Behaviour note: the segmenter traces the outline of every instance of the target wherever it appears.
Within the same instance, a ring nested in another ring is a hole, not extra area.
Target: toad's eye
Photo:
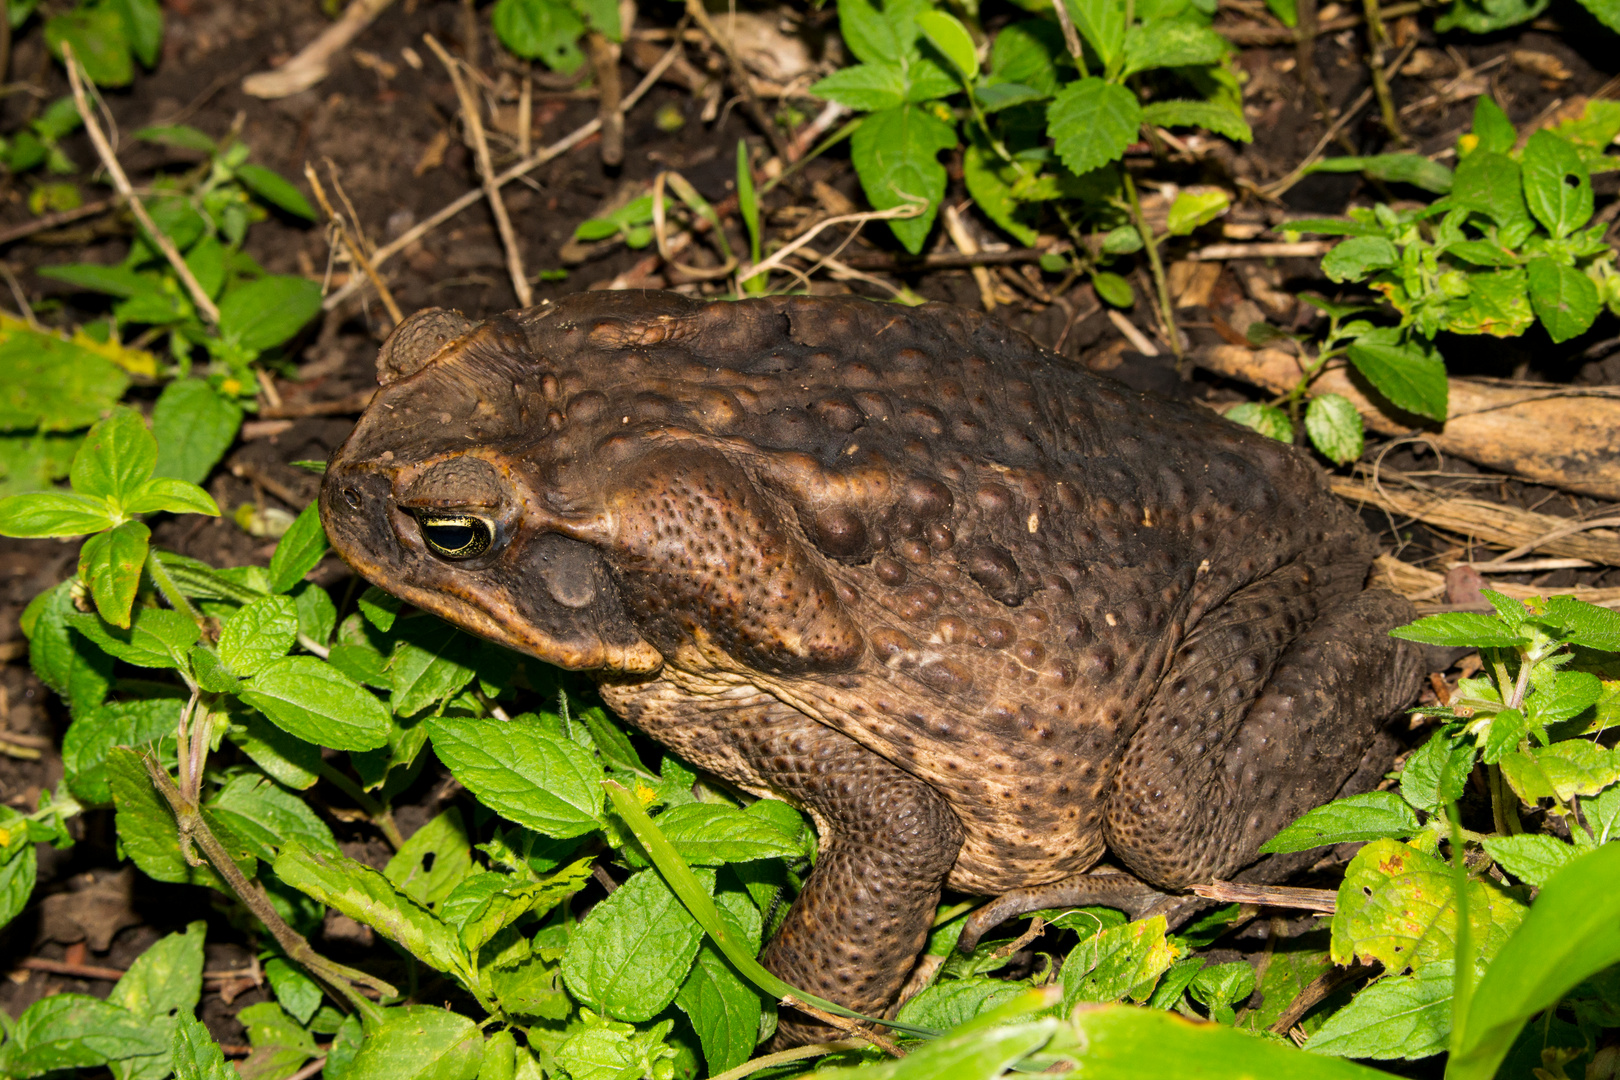
[[[417,517],[423,540],[434,553],[446,559],[461,560],[473,558],[489,550],[493,536],[491,522],[483,518],[464,514],[448,514],[428,512],[418,512]]]

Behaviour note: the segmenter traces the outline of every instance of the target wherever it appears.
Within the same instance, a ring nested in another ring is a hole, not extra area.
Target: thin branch
[[[87,203],[71,210],[56,211],[0,231],[0,247],[44,231],[104,212],[115,207],[119,201],[116,197]]]
[[[686,10],[693,20],[723,54],[727,61],[733,83],[758,127],[770,143],[776,155],[785,163],[790,160],[788,145],[772,119],[765,111],[754,89],[752,79],[731,39],[720,34],[701,0],[686,0]]]
[[[481,118],[479,102],[466,83],[459,65],[431,34],[425,34],[424,40],[442,63],[450,76],[460,103],[466,132],[473,144],[484,193],[490,205],[507,257],[507,266],[520,307],[526,308],[532,305],[533,294],[524,269],[520,247],[497,183]]]
[[[600,154],[603,164],[613,168],[623,163],[624,153],[624,115],[621,102],[622,91],[619,68],[620,46],[598,31],[592,30],[585,35],[586,47],[596,79],[598,94],[598,117],[601,122],[602,137]]]
[[[1336,909],[1337,893],[1333,890],[1294,887],[1255,885],[1235,882],[1215,881],[1207,884],[1195,884],[1190,889],[1195,895],[1220,901],[1290,908],[1332,914]]]
[[[339,234],[341,240],[353,263],[363,271],[377,291],[395,326],[401,323],[404,317],[390,290],[365,252],[362,244],[352,235],[346,218],[336,212],[330,202],[313,166],[306,162],[304,172],[320,205]]]
[[[195,307],[210,325],[217,326],[219,322],[219,310],[195,277],[171,239],[157,228],[141,201],[136,195],[90,105],[79,65],[69,44],[63,41],[62,54],[77,110],[94,147],[118,190],[149,237],[166,257],[189,294]]]
[[[745,267],[738,276],[749,278],[781,268],[783,261],[799,249],[813,240],[819,233],[832,226],[849,222],[863,224],[873,221],[917,217],[926,209],[926,200],[918,201],[880,211],[864,212],[835,216],[819,223],[756,265]]]
[[[394,0],[354,0],[341,17],[292,58],[273,70],[252,74],[242,81],[242,90],[250,95],[266,99],[283,98],[310,88],[326,78],[330,71],[331,60],[391,4]]]

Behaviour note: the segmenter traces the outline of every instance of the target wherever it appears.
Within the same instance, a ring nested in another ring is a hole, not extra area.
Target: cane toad
[[[380,350],[380,391],[325,474],[321,514],[334,547],[370,581],[468,630],[596,680],[610,708],[687,759],[746,790],[803,806],[817,823],[823,853],[763,960],[790,983],[872,1014],[891,1006],[919,952],[943,888],[1002,898],[996,916],[1056,903],[1158,897],[1210,879],[1265,874],[1256,847],[1309,807],[1372,784],[1388,761],[1374,749],[1381,721],[1417,693],[1420,654],[1386,633],[1413,613],[1395,594],[1364,587],[1375,543],[1303,453],[1196,408],[1146,396],[1078,368],[993,321],[944,305],[909,308],[850,298],[781,298],[705,303],[666,293],[594,292],[476,323],[436,308],[408,318]],[[1089,873],[1106,853],[1121,872]]]

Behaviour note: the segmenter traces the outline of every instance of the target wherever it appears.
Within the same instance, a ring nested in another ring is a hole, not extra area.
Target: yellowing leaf
[[[102,342],[93,338],[82,329],[77,329],[70,340],[74,343],[111,361],[131,374],[149,378],[157,377],[159,370],[156,356],[149,351],[126,346],[115,338]]]

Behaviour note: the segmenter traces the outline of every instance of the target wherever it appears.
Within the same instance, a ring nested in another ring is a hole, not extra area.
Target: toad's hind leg
[[[1171,890],[1225,877],[1256,860],[1258,847],[1305,811],[1344,793],[1346,782],[1361,768],[1383,720],[1414,698],[1421,678],[1421,655],[1414,645],[1390,637],[1387,631],[1413,618],[1411,604],[1389,592],[1373,589],[1340,599],[1308,588],[1298,568],[1290,568],[1241,590],[1188,636],[1122,760],[1104,823],[1109,848],[1130,870],[1154,885]]]

